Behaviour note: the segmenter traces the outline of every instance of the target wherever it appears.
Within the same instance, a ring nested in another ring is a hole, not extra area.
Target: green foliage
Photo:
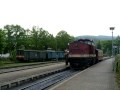
[[[119,54],[120,52],[120,37],[118,36],[114,41],[114,52],[115,54]]]
[[[1,28],[0,31],[0,52],[1,54],[4,50],[6,45],[5,33]]]
[[[112,41],[110,40],[107,40],[99,42],[101,43],[101,49],[103,50],[104,54],[109,55],[111,55],[112,45]]]
[[[1,59],[0,62],[0,67],[1,67],[7,64],[10,64],[15,63],[9,59]]]
[[[10,60],[15,61],[16,61],[16,50],[15,49],[11,51],[10,56]]]
[[[102,49],[101,42],[100,40],[96,42],[96,45],[97,49]]]
[[[30,39],[31,37],[30,41],[31,39],[31,47],[32,49],[43,50],[49,48],[55,49],[55,39],[53,35],[51,34],[49,34],[49,32],[41,28],[37,27],[33,27],[33,30],[32,28]]]
[[[40,41],[39,33],[39,29],[35,27],[33,27],[31,33],[31,44],[32,48],[37,49],[38,49],[38,45]]]
[[[114,71],[118,73],[120,73],[120,54],[119,54],[115,56],[114,67]]]
[[[96,46],[97,48],[101,48],[103,50],[104,54],[109,55],[113,54],[112,53],[112,40],[106,40],[102,41],[98,41],[96,42]],[[120,53],[120,37],[118,36],[117,38],[113,40],[113,51],[115,55]]]
[[[113,64],[115,75],[116,73],[116,80],[119,90],[120,88],[120,54],[119,54],[115,56],[115,60]]]
[[[71,36],[65,31],[63,30],[59,32],[56,37],[56,42],[57,46],[56,44],[58,50],[64,50],[69,47],[67,47],[68,45],[68,43],[72,42],[74,39],[75,38]]]
[[[15,61],[16,59],[16,50],[19,49],[26,49],[41,50],[45,50],[49,48],[53,49],[54,50],[65,50],[67,48],[68,44],[69,43],[73,41],[74,39],[74,37],[69,35],[66,31],[63,31],[63,30],[58,33],[56,37],[55,37],[47,31],[42,28],[41,28],[34,26],[32,29],[32,30],[22,28],[21,26],[17,25],[7,25],[2,29],[0,29],[0,54],[1,52],[5,52],[10,53],[10,56],[11,60]]]
[[[6,51],[7,49],[11,52],[13,49],[17,48],[20,48],[23,44],[24,46],[25,38],[25,31],[21,26],[17,25],[7,25],[3,27],[5,28],[4,29],[6,32],[6,36],[7,44]]]

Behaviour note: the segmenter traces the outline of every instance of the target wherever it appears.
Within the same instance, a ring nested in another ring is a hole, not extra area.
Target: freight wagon
[[[62,51],[46,50],[42,51],[38,50],[17,50],[17,55],[16,56],[17,60],[24,62],[25,61],[44,61],[56,59],[64,59],[64,52]]]

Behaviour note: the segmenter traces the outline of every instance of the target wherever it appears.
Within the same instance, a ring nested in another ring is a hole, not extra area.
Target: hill
[[[97,36],[87,35],[83,35],[81,36],[77,36],[76,39],[91,39],[96,41],[97,40],[111,40],[113,38],[111,36],[107,36],[101,35]],[[116,36],[113,37],[116,38]]]

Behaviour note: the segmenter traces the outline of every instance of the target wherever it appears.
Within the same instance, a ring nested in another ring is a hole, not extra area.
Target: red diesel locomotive
[[[85,39],[80,39],[76,41],[70,43],[69,46],[68,51],[69,51],[67,55],[66,62],[66,64],[70,63],[70,66],[73,67],[74,67],[89,66],[94,64],[97,63],[101,58],[102,60],[102,56],[103,54],[101,50],[95,48],[95,44],[94,44],[93,40]]]

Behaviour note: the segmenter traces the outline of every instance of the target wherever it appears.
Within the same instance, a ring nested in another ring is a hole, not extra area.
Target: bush
[[[0,59],[0,66],[2,66],[6,64],[12,64],[13,62],[9,59]]]
[[[116,75],[116,80],[118,88],[117,90],[120,90],[120,54],[119,54],[115,56],[114,66],[114,70]]]
[[[10,60],[15,61],[16,61],[16,50],[12,50],[14,51],[11,51],[10,56]]]
[[[114,70],[116,73],[120,73],[120,54],[119,54],[115,56],[114,66]]]

